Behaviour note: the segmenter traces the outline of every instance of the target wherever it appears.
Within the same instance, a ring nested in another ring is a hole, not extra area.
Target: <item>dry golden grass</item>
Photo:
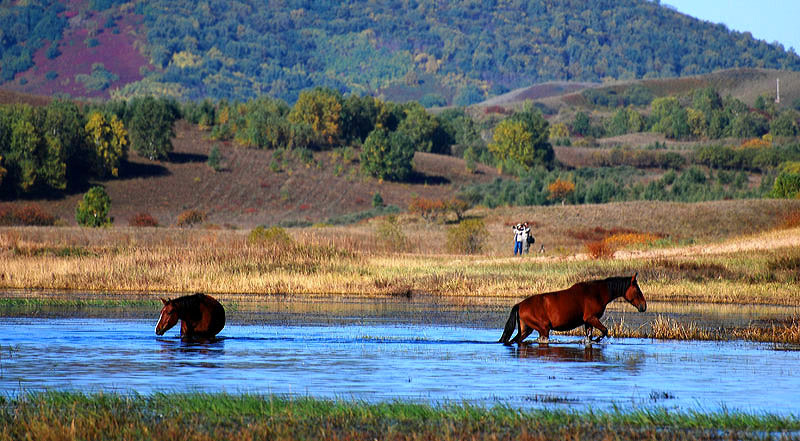
[[[636,327],[630,326],[624,321],[624,317],[618,321],[611,321],[606,324],[612,337],[621,338],[649,338],[663,340],[708,340],[715,341],[742,340],[760,342],[795,344],[800,344],[800,318],[796,317],[780,321],[776,321],[766,324],[760,324],[753,326],[738,326],[711,328],[705,327],[694,321],[679,321],[671,317],[659,314],[656,318],[648,323]],[[584,337],[584,328],[580,327],[564,334],[567,335]],[[599,336],[599,332],[594,330],[593,337]]]
[[[419,216],[399,215],[392,224],[392,232],[403,238],[401,249],[395,248],[397,241],[381,240],[387,221],[380,219],[349,226],[288,229],[289,241],[249,241],[250,231],[243,230],[117,227],[104,229],[69,227],[0,227],[0,290],[68,290],[117,293],[182,293],[200,291],[224,295],[284,294],[298,296],[339,295],[368,296],[402,296],[425,294],[448,297],[452,301],[468,303],[501,303],[543,292],[562,289],[580,281],[638,272],[647,299],[652,300],[800,305],[800,293],[796,286],[800,269],[800,228],[773,230],[785,214],[800,207],[800,201],[731,201],[706,204],[684,204],[633,203],[575,207],[530,207],[522,209],[472,210],[468,216],[483,218],[490,236],[484,254],[468,256],[446,253],[448,224],[423,221]],[[721,220],[744,214],[752,216],[736,222],[728,221],[732,235],[698,224],[690,230],[701,244],[684,246],[677,241],[645,246],[640,236],[632,233],[619,242],[638,243],[635,250],[619,250],[612,259],[591,260],[566,232],[599,227],[608,232],[626,226],[633,231],[657,231],[668,236],[679,226],[704,217],[704,212],[715,212]],[[548,252],[512,257],[509,221],[531,220],[537,239],[533,252],[544,241]]]

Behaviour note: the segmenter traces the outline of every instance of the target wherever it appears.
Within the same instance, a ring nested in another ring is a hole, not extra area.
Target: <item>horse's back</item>
[[[553,329],[559,331],[570,330],[583,324],[587,309],[593,302],[593,286],[585,283],[577,283],[569,288],[563,290],[534,295],[519,303],[521,308],[520,314],[522,314],[523,304],[527,314],[532,317],[536,317],[539,321],[548,324]]]
[[[213,336],[220,332],[224,328],[225,322],[225,313],[224,308],[219,301],[212,297],[201,293],[197,294],[203,309],[204,322],[202,327],[204,328],[203,333]]]

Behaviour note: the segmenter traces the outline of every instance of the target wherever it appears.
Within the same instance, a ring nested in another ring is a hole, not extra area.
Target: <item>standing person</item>
[[[524,253],[527,254],[529,253],[530,245],[536,241],[531,233],[531,229],[527,221],[522,224],[523,232]]]
[[[523,232],[523,228],[521,224],[517,224],[513,227],[515,247],[514,248],[514,253],[515,257],[518,253],[522,257],[523,247],[523,237],[522,239]]]

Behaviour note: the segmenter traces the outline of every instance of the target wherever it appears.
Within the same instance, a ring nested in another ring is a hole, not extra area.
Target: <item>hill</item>
[[[316,152],[311,163],[292,156],[278,158],[274,151],[248,149],[209,140],[207,132],[200,131],[196,126],[180,121],[177,125],[173,152],[168,162],[151,161],[131,152],[128,163],[120,169],[120,178],[95,182],[104,186],[112,200],[111,214],[117,225],[126,225],[133,216],[140,213],[149,213],[162,225],[174,225],[179,215],[186,210],[197,210],[207,215],[207,223],[251,228],[257,225],[287,223],[314,223],[371,209],[374,194],[379,193],[387,205],[395,205],[405,210],[415,196],[431,199],[448,199],[454,197],[462,185],[475,182],[488,182],[498,176],[497,169],[479,164],[475,174],[467,173],[463,159],[448,156],[417,152],[414,159],[416,173],[409,183],[383,182],[357,174],[358,164],[333,152]],[[58,216],[67,224],[75,225],[75,208],[84,194],[78,192],[51,199],[35,201],[47,211]],[[223,157],[223,170],[216,172],[206,164],[208,152],[214,144],[219,147]],[[17,206],[28,204],[31,200],[18,200],[7,203]]]
[[[0,77],[4,88],[46,95],[65,93],[74,96],[127,96],[144,93],[166,94],[184,98],[248,99],[265,93],[292,103],[302,89],[319,86],[379,96],[391,101],[420,100],[426,105],[471,104],[527,85],[549,81],[593,82],[695,75],[733,67],[751,67],[800,70],[800,57],[793,52],[717,25],[686,16],[656,2],[641,0],[605,0],[596,2],[539,0],[519,3],[470,1],[445,3],[433,0],[371,2],[364,0],[337,2],[284,1],[278,4],[248,0],[191,2],[159,0],[149,1],[93,0],[61,3],[55,0],[15,2],[0,12],[4,32]]]
[[[588,90],[597,95],[614,96],[624,96],[627,91],[635,87],[645,88],[655,97],[663,97],[689,94],[695,90],[710,87],[716,90],[720,96],[730,96],[746,103],[753,103],[760,95],[775,99],[777,80],[780,80],[781,102],[788,104],[800,99],[800,72],[783,70],[752,68],[737,68],[720,70],[706,74],[667,78],[616,81],[605,83],[551,82],[526,86],[486,100],[475,105],[479,107],[501,106],[510,108],[517,107],[527,100],[536,101],[556,110],[566,107],[590,108],[596,107],[587,97]]]

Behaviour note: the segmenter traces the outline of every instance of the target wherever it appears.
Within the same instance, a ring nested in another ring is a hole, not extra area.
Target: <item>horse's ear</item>
[[[635,272],[632,278],[632,283],[637,281],[638,272]]]
[[[165,305],[168,303],[168,300],[163,299],[165,298],[161,298],[159,299],[163,302],[161,303]]]

